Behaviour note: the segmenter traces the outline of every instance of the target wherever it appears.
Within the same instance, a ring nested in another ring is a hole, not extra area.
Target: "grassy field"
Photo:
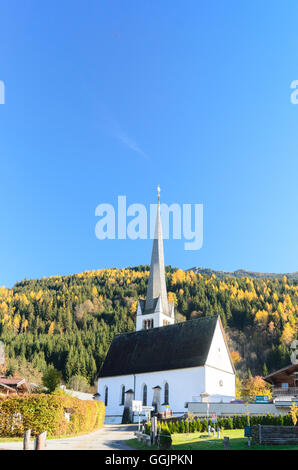
[[[172,436],[172,450],[224,450],[223,445],[223,437],[230,437],[230,449],[233,450],[298,450],[298,445],[277,445],[273,446],[257,445],[252,445],[248,448],[247,442],[247,438],[244,437],[244,430],[226,430],[221,433],[221,439],[206,436],[206,433],[196,433],[174,434]],[[125,443],[136,449],[152,449],[157,448],[154,446],[150,448],[138,442],[136,438],[126,441]]]

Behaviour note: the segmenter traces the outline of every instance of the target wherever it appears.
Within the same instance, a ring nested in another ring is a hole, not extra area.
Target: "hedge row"
[[[32,436],[47,430],[48,437],[54,436],[71,435],[95,431],[103,426],[105,414],[105,407],[103,402],[95,401],[83,401],[75,398],[64,396],[40,394],[32,394],[21,396],[15,396],[4,398],[0,398],[0,437],[18,437],[23,436],[25,430],[31,429]],[[70,420],[68,421],[66,413],[69,413]]]
[[[217,418],[216,423],[212,423],[211,419],[199,419],[199,418],[191,420],[189,419],[173,421],[173,420],[159,422],[162,431],[167,429],[171,434],[178,433],[207,432],[209,425],[217,429],[218,427],[222,429],[244,429],[244,426],[250,424],[251,426],[259,424],[263,425],[292,426],[293,424],[291,416],[289,414],[284,416],[282,415],[276,416],[268,414],[267,415],[257,416],[251,416],[248,422],[247,415],[229,417],[225,418]],[[151,423],[147,423],[145,432],[150,435]]]

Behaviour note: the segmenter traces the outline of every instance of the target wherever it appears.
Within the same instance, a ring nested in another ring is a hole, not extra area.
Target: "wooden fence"
[[[252,428],[252,439],[253,443],[266,445],[287,444],[298,444],[298,426],[280,426],[258,425],[253,425]]]

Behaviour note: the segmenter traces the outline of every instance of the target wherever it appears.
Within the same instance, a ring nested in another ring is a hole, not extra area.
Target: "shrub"
[[[90,386],[86,378],[82,376],[78,375],[77,375],[70,377],[68,384],[67,384],[69,389],[71,390],[85,392],[89,392],[90,390]]]
[[[151,431],[151,423],[150,420],[147,424],[146,422],[145,429],[145,434],[149,435],[150,437]]]
[[[181,433],[185,433],[186,432],[185,429],[185,424],[184,420],[181,420],[180,425],[180,431]]]
[[[56,370],[53,366],[50,366],[46,371],[43,376],[42,379],[43,385],[48,389],[50,393],[54,392],[60,383],[62,375],[60,371]]]
[[[233,422],[230,416],[228,418],[227,429],[229,429],[229,430],[233,429]]]
[[[0,437],[21,437],[27,429],[31,429],[32,435],[36,435],[44,431],[47,431],[48,437],[91,432],[103,426],[105,414],[105,408],[103,402],[97,401],[83,401],[75,398],[64,396],[41,394],[30,394],[32,395],[15,396],[4,398],[0,398]],[[65,417],[65,413],[69,413],[70,421]]]
[[[205,418],[202,423],[202,431],[204,432],[208,431],[208,423],[206,418]]]
[[[196,426],[197,432],[201,432],[202,430],[202,424],[199,418],[198,420],[197,418],[196,422]]]
[[[160,448],[164,450],[170,449],[172,442],[171,434],[170,434],[169,430],[165,429],[163,429],[161,434],[160,437]]]

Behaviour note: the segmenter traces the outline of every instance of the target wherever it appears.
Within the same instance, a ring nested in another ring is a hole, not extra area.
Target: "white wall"
[[[142,400],[143,396],[143,385],[147,384],[147,405],[151,407],[153,396],[153,387],[159,385],[161,388],[161,403],[164,403],[164,388],[166,381],[169,385],[169,400],[170,408],[174,414],[178,415],[187,412],[186,403],[196,400],[204,392],[211,393],[210,401],[229,401],[234,398],[234,375],[222,372],[209,367],[197,367],[166,371],[138,374],[134,377],[133,375],[102,378],[98,379],[98,391],[101,395],[100,399],[104,401],[104,392],[105,386],[108,386],[109,393],[108,404],[106,408],[106,417],[116,416],[122,417],[124,405],[120,405],[121,401],[121,386],[124,385],[126,390],[130,389],[134,390],[134,382],[135,384],[135,400]],[[224,386],[216,388],[216,384],[222,377],[224,381]],[[166,408],[161,407],[163,411]]]
[[[245,404],[231,403],[209,403],[209,417],[214,413],[219,417],[224,417],[236,415],[247,415],[247,409]],[[248,409],[251,416],[256,415],[273,414],[277,416],[280,414],[286,415],[289,411],[290,403],[288,407],[276,407],[274,403],[270,404],[249,404]],[[205,417],[207,408],[205,403],[200,403],[190,402],[188,409],[189,412],[196,415],[200,417]]]
[[[168,315],[164,315],[164,314],[160,312],[156,312],[156,313],[144,315],[137,315],[136,318],[136,331],[142,330],[143,328],[143,322],[144,320],[153,319],[154,321],[154,328],[164,326],[163,322],[165,321],[170,324],[174,324],[174,318],[169,317]]]
[[[205,373],[203,367],[166,371],[162,371],[149,373],[139,374],[135,375],[135,400],[142,400],[143,396],[143,385],[147,384],[147,405],[151,407],[153,396],[153,387],[159,385],[161,388],[161,403],[164,403],[164,386],[166,382],[169,384],[169,399],[170,409],[175,413],[182,414],[187,411],[185,407],[186,402],[192,401],[193,396],[199,395],[205,390]],[[134,389],[134,375],[121,376],[98,379],[98,391],[102,397],[100,397],[104,402],[104,392],[105,386],[108,386],[109,394],[108,406],[106,408],[106,416],[111,416],[122,415],[124,407],[120,405],[121,386],[125,384],[125,390]],[[161,407],[163,411],[166,408]]]
[[[212,366],[217,368],[234,374],[233,366],[232,365],[224,339],[220,325],[219,321],[218,319],[215,329],[210,348],[207,358],[206,365]]]
[[[211,402],[229,402],[235,398],[235,378],[234,374],[208,366],[205,367],[206,387],[206,392],[210,395],[209,400]]]
[[[206,392],[210,395],[209,400],[211,402],[228,402],[235,398],[235,376],[232,364],[220,325],[219,320],[217,322],[206,363]]]

